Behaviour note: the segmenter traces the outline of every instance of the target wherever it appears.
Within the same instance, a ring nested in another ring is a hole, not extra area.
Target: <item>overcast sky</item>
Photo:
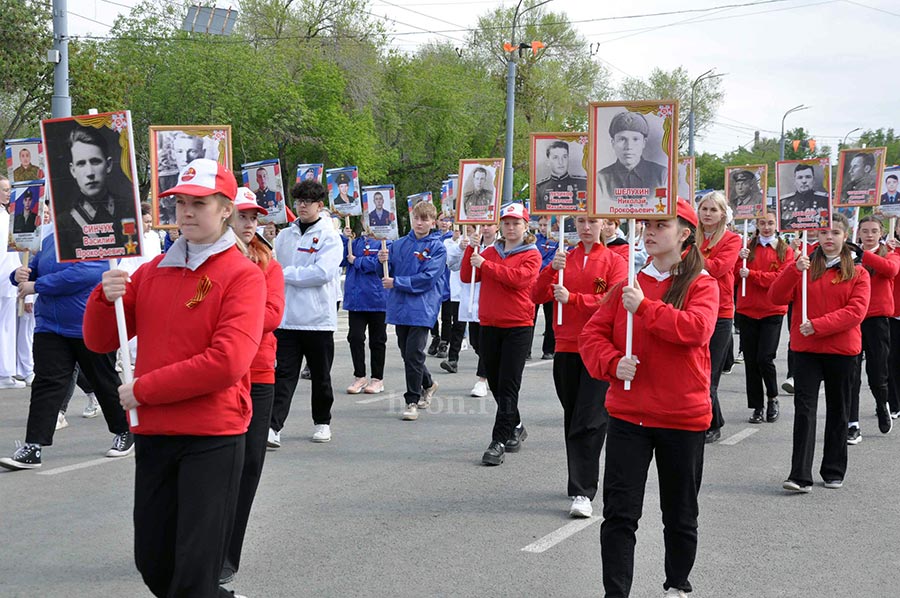
[[[803,125],[820,143],[834,147],[852,129],[900,128],[897,116],[900,85],[893,69],[900,39],[900,0],[770,0],[764,4],[753,0],[632,0],[628,3],[588,2],[584,0],[553,0],[545,6],[553,12],[564,13],[591,44],[600,44],[594,58],[606,64],[617,82],[627,76],[645,77],[655,66],[667,70],[683,65],[694,77],[712,68],[727,74],[722,80],[725,97],[714,125],[696,140],[697,150],[723,153],[753,140],[753,131],[759,129],[764,136],[778,137],[783,112],[802,103],[812,108],[787,116],[786,129]],[[386,19],[391,30],[400,33],[394,43],[407,52],[432,39],[465,38],[465,32],[453,31],[475,26],[477,15],[499,5],[514,6],[513,2],[482,0],[371,0],[371,12]],[[105,34],[109,29],[89,19],[108,24],[134,0],[69,0],[70,20],[70,34]],[[652,17],[605,19],[660,12],[691,11],[741,4],[757,5]],[[684,119],[689,107],[682,106]]]

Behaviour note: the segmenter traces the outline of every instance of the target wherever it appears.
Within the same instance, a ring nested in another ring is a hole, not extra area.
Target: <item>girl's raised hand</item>
[[[116,269],[107,271],[103,273],[101,282],[102,290],[107,301],[112,302],[124,296],[126,291],[126,286],[129,281],[129,274],[125,271]]]

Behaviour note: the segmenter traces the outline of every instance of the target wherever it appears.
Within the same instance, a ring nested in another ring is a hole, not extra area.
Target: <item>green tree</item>
[[[697,191],[704,189],[709,189],[724,190],[724,169],[726,165],[722,158],[714,154],[706,152],[695,154],[695,167],[698,175],[696,183]]]
[[[887,166],[900,164],[900,138],[895,133],[893,128],[884,129],[880,128],[876,130],[868,130],[861,134],[855,146],[858,147],[887,147],[886,164]]]

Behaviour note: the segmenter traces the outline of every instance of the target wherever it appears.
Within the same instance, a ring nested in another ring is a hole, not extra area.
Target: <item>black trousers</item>
[[[794,396],[795,410],[793,432],[793,446],[790,479],[804,485],[812,485],[812,467],[816,437],[816,420],[819,386],[824,380],[826,413],[823,456],[820,471],[823,480],[844,480],[847,464],[847,442],[848,411],[857,356],[801,352],[795,352],[795,391]]]
[[[233,524],[245,451],[245,436],[155,436],[135,434],[136,450],[134,520],[135,563],[150,591],[157,597],[209,598],[230,595],[219,589],[218,580],[222,567],[226,545]]]
[[[727,351],[733,346],[732,331],[732,320],[728,318],[719,318],[716,323],[714,331],[710,341],[710,362],[711,366],[710,379],[710,394],[712,405],[712,417],[710,429],[720,429],[724,424],[724,418],[720,407],[717,390],[725,364]]]
[[[758,319],[737,313],[736,318],[740,323],[740,340],[744,355],[745,379],[748,408],[759,409],[765,407],[764,398],[772,399],[778,396],[777,371],[774,363],[779,343],[783,316],[776,315]]]
[[[702,479],[705,433],[639,426],[610,416],[608,431],[603,488],[603,521],[601,525],[601,553],[603,582],[607,598],[629,597],[633,579],[635,535],[641,515],[648,470],[655,453],[659,483],[660,505],[664,527],[665,561],[665,590],[675,587],[691,593],[689,578],[695,559],[698,541],[698,496]]]
[[[250,513],[261,476],[267,450],[267,438],[274,396],[274,384],[265,384],[255,383],[250,386],[253,411],[248,430],[245,436],[245,448],[234,522],[231,537],[227,544],[222,572],[236,573],[239,569],[242,548]]]
[[[426,364],[425,348],[428,341],[429,331],[427,327],[417,326],[395,325],[398,344],[404,364],[406,383],[406,389],[404,397],[407,404],[417,403],[421,397],[424,388],[430,388],[434,383]]]
[[[790,344],[789,342],[787,354],[787,377],[791,379],[794,375],[794,352],[790,348]],[[788,303],[787,320],[787,328],[790,333],[793,313],[793,303]]]
[[[387,332],[385,320],[386,312],[350,311],[348,315],[349,330],[347,339],[349,344],[354,371],[354,377],[359,378],[366,377],[365,349],[366,335],[366,328],[368,328],[369,336],[369,347],[371,363],[371,375],[373,379],[383,380],[387,338]]]
[[[442,307],[442,315],[449,314],[449,321],[445,320],[443,323],[443,331],[448,334],[449,339],[444,339],[442,334],[442,340],[448,340],[449,344],[447,361],[457,362],[459,359],[459,355],[466,328],[466,322],[460,321],[458,317],[459,311],[459,301],[446,301]]]
[[[431,330],[431,335],[433,340],[438,340],[449,343],[451,338],[451,332],[452,324],[458,317],[458,302],[453,302],[448,300],[442,302],[440,312]],[[452,311],[451,303],[456,303],[456,310]]]
[[[555,301],[552,300],[543,304],[535,306],[534,323],[533,334],[536,330],[536,325],[539,311],[543,311],[545,325],[542,342],[542,353],[554,353],[555,349],[555,335],[553,327],[554,309]]]
[[[564,412],[564,428],[568,473],[568,483],[567,488],[569,496],[585,496],[593,500],[597,493],[599,477],[599,461],[606,434],[608,415],[605,408],[605,398],[609,383],[592,378],[586,369],[579,353],[556,352],[554,356],[553,374],[556,391]]]
[[[490,326],[481,326],[481,354],[488,383],[497,404],[497,411],[491,440],[505,443],[511,438],[515,427],[521,422],[518,406],[518,398],[526,357],[529,351],[533,332],[533,326],[502,328]]]
[[[334,357],[333,331],[292,330],[279,328],[274,331],[277,341],[275,395],[272,411],[271,428],[279,432],[284,426],[299,379],[302,359],[306,358],[311,377],[311,397],[312,419],[315,424],[331,424],[331,409],[334,400],[331,379],[331,369]]]
[[[481,326],[479,322],[468,322],[469,338],[469,343],[478,358],[477,364],[476,375],[480,378],[487,378],[481,351],[480,349],[481,345]]]
[[[92,393],[94,392],[93,388],[76,362],[75,370],[62,405],[60,411],[67,414],[69,402],[73,396],[76,385],[86,394]]]
[[[119,403],[118,388],[121,382],[115,369],[115,353],[105,354],[94,353],[85,346],[83,339],[66,337],[46,332],[34,333],[33,348],[35,377],[32,386],[26,432],[26,442],[48,446],[52,444],[58,414],[73,382],[76,364],[80,367],[94,390],[110,432],[116,434],[127,432],[129,428],[124,410]]]
[[[900,320],[893,318],[889,318],[890,338],[889,365],[889,393],[888,397],[891,411],[895,413],[900,411]]]
[[[865,364],[868,383],[876,405],[883,405],[889,402],[888,380],[889,376],[890,331],[889,317],[872,317],[864,319],[861,324],[863,352],[865,353]],[[848,422],[858,422],[861,382],[862,354],[860,354],[856,364],[848,416]]]

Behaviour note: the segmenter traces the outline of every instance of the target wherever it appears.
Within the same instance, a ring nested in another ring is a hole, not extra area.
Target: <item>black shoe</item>
[[[710,444],[714,443],[720,440],[721,436],[721,432],[720,429],[711,429],[706,432],[705,437],[705,443]]]
[[[431,344],[426,352],[430,356],[436,356],[438,349],[440,345],[440,337],[434,337]]]
[[[449,373],[458,373],[458,362],[456,361],[445,360],[440,363],[441,368]]]
[[[115,435],[112,447],[107,451],[106,456],[112,458],[119,458],[128,456],[132,454],[134,450],[134,438],[132,432],[125,432]]]
[[[531,361],[533,358],[531,352],[529,352],[526,357],[526,361]]]
[[[763,423],[764,419],[763,410],[762,408],[756,408],[748,420],[749,423],[755,424],[759,424]]]
[[[544,360],[551,360],[555,357],[553,352],[544,352],[542,355],[541,359]]]
[[[888,434],[892,429],[892,420],[889,408],[887,404],[882,404],[877,407],[876,412],[879,429],[882,434]]]
[[[439,345],[435,357],[442,359],[446,359],[448,357],[449,347],[449,343],[442,341]]]
[[[301,379],[307,380],[311,380],[311,374],[308,366],[302,369],[300,376]]]
[[[767,404],[766,419],[767,423],[773,423],[777,421],[780,415],[779,402],[777,399],[770,399]]]
[[[8,457],[0,458],[0,466],[13,471],[17,470],[41,468],[41,446],[37,444],[27,444],[23,446],[18,446],[12,457]]]
[[[526,441],[528,434],[523,424],[518,427],[514,428],[513,435],[505,444],[505,451],[511,453],[517,452],[521,449],[521,444],[525,439]]]
[[[505,449],[504,444],[497,441],[492,441],[487,449],[484,453],[482,459],[482,464],[487,465],[494,466],[502,464],[504,460]]]
[[[852,426],[848,428],[847,443],[849,445],[856,445],[860,443],[862,438],[861,435],[860,430],[858,426]]]
[[[222,586],[230,584],[234,581],[236,573],[231,568],[226,566],[222,570],[220,574],[219,585],[223,585]]]

